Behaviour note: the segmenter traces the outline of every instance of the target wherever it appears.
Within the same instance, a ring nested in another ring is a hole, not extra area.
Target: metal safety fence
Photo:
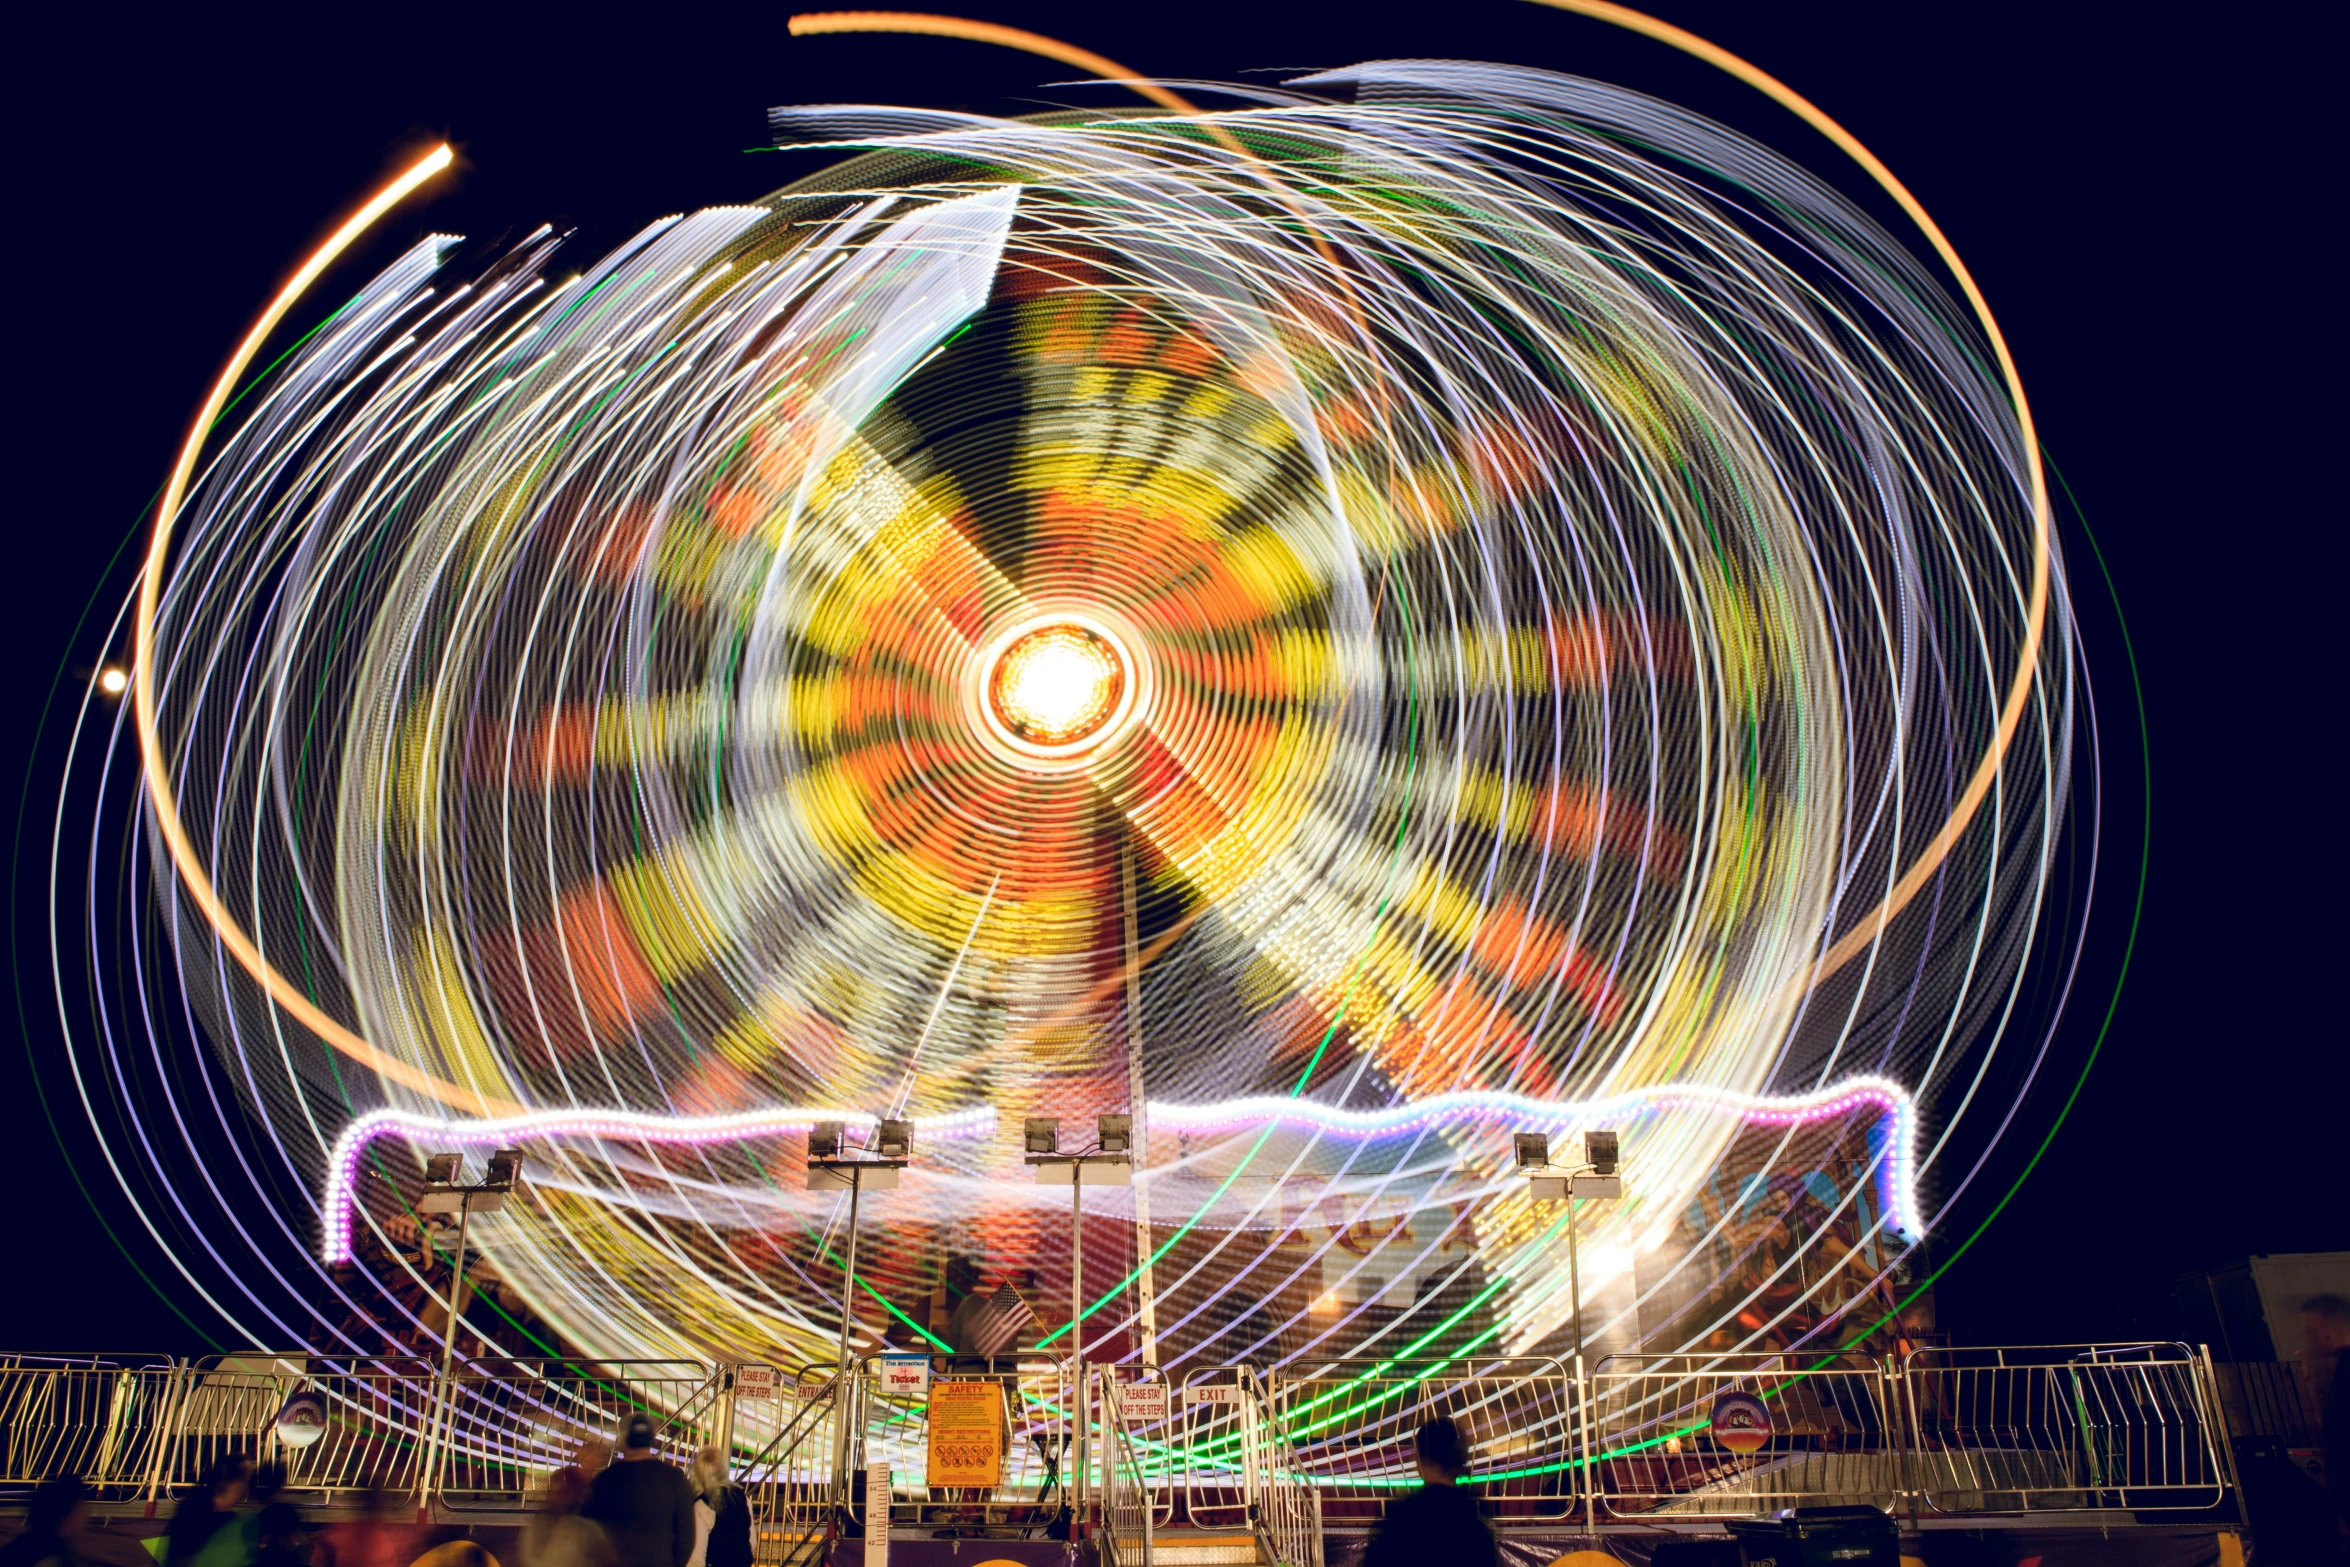
[[[1864,1503],[1907,1516],[2084,1513],[2110,1523],[2226,1508],[2235,1496],[2227,1419],[2208,1354],[2178,1343],[1920,1351],[1895,1359],[1789,1352],[1613,1356],[1585,1369],[1548,1356],[1200,1369],[1172,1379],[1144,1366],[1093,1367],[1075,1384],[1066,1360],[880,1360],[847,1372],[666,1361],[463,1360],[446,1379],[430,1360],[253,1354],[186,1363],[153,1356],[0,1357],[0,1501],[59,1471],[81,1473],[104,1503],[157,1506],[232,1452],[284,1464],[290,1488],[315,1501],[409,1496],[450,1516],[531,1507],[553,1472],[647,1413],[669,1456],[717,1446],[749,1494],[761,1563],[812,1561],[832,1535],[860,1531],[886,1505],[892,1530],[1111,1530],[1122,1561],[1147,1559],[1153,1534],[1176,1527],[1254,1535],[1268,1561],[1321,1561],[1324,1534],[1369,1528],[1416,1481],[1414,1434],[1433,1415],[1451,1416],[1469,1443],[1480,1506],[1498,1529],[1656,1527],[1812,1505]],[[936,1471],[941,1402],[984,1429],[984,1477]],[[285,1424],[295,1394],[309,1396],[305,1422]]]

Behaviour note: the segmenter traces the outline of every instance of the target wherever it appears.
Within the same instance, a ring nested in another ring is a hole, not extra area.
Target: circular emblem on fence
[[[274,1424],[275,1434],[282,1443],[295,1448],[304,1448],[316,1442],[324,1433],[327,1420],[327,1408],[323,1396],[315,1390],[302,1390],[292,1395],[280,1410]]]
[[[1719,1445],[1737,1453],[1752,1453],[1766,1444],[1774,1433],[1768,1406],[1754,1394],[1733,1390],[1726,1390],[1716,1395],[1711,1411],[1710,1424],[1714,1440]]]

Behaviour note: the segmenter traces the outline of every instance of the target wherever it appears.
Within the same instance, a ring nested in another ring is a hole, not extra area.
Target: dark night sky
[[[2042,1164],[1940,1287],[1945,1323],[1966,1342],[2062,1341],[2168,1331],[2173,1275],[2254,1252],[2350,1249],[2338,918],[2322,889],[2343,880],[2338,770],[2340,582],[2337,398],[2339,242],[2340,171],[2318,153],[2339,140],[2338,84],[2320,80],[2316,6],[2231,16],[2040,0],[1952,7],[1663,0],[1657,13],[1746,55],[1838,117],[1907,181],[1967,258],[2009,333],[2048,445],[2098,536],[2140,663],[2151,742],[2152,851],[2143,929],[2102,1056]],[[30,1051],[54,1090],[60,1049],[38,920],[59,735],[35,733],[52,678],[98,655],[73,629],[93,589],[109,604],[129,579],[107,573],[216,368],[290,263],[390,169],[444,136],[462,153],[462,176],[397,215],[319,291],[332,297],[427,227],[483,237],[565,218],[615,238],[657,214],[764,194],[801,168],[759,147],[770,104],[892,100],[1003,111],[1118,100],[1104,90],[1042,88],[1069,73],[1012,52],[919,38],[788,38],[788,7],[646,7],[609,17],[567,7],[132,10],[52,3],[11,24],[14,307],[28,327],[9,467],[18,555],[4,632],[15,643],[0,742],[17,833],[16,962],[24,1047],[0,1046],[0,1137],[10,1156],[16,1286],[0,1291],[0,1349],[200,1348],[133,1268],[164,1278],[69,1105],[55,1102],[62,1140],[31,1090]],[[1659,46],[1517,0],[1466,0],[1391,12],[1290,0],[1100,7],[990,1],[963,12],[1070,38],[1150,73],[1209,78],[1390,56],[1485,58],[1592,75],[1679,101],[1749,132],[1857,193],[1857,176],[1804,127],[1739,86]],[[2145,777],[2116,617],[2078,537],[2071,554],[2110,767],[2107,827],[2125,871],[2101,887],[2088,988],[2069,1015],[2057,1085],[2023,1117],[2030,1133],[1951,1236],[1971,1230],[2048,1125],[2100,1022],[2130,915]],[[69,1160],[98,1194],[113,1245],[68,1178]]]

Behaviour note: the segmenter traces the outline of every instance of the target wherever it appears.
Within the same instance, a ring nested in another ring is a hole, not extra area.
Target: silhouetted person
[[[2350,1301],[2331,1294],[2313,1297],[2302,1305],[2305,1351],[2321,1405],[2321,1427],[2326,1456],[2325,1460],[2337,1534],[2350,1537]]]
[[[619,1456],[594,1479],[583,1515],[603,1526],[619,1567],[686,1567],[695,1546],[694,1487],[681,1470],[659,1459],[654,1452],[656,1433],[651,1417],[641,1411],[631,1416],[624,1429]]]
[[[385,1518],[389,1503],[386,1485],[379,1479],[369,1481],[361,1490],[357,1518],[330,1527],[316,1544],[321,1567],[402,1567],[414,1553],[401,1551],[402,1542]]]
[[[243,1567],[250,1554],[235,1512],[248,1495],[253,1468],[250,1457],[233,1453],[216,1460],[199,1483],[182,1498],[168,1526],[164,1567]]]
[[[291,1503],[280,1500],[271,1502],[259,1509],[254,1528],[254,1567],[312,1567],[311,1541],[298,1511]]]
[[[76,1567],[81,1560],[75,1543],[86,1524],[88,1515],[88,1491],[80,1477],[72,1475],[58,1475],[42,1482],[31,1497],[24,1531],[0,1550],[0,1567]]]
[[[521,1532],[521,1567],[613,1567],[613,1551],[601,1527],[581,1514],[590,1492],[590,1478],[576,1465],[559,1468],[551,1477],[542,1507]]]
[[[1362,1567],[1499,1567],[1495,1537],[1480,1515],[1475,1498],[1458,1484],[1470,1465],[1466,1442],[1454,1420],[1441,1416],[1424,1423],[1415,1434],[1416,1465],[1423,1486],[1389,1505],[1362,1559]]]

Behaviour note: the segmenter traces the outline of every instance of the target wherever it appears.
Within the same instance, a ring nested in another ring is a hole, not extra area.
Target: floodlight
[[[1057,1152],[1057,1133],[1058,1119],[1053,1117],[1027,1117],[1024,1126],[1025,1153],[1049,1155]]]
[[[487,1162],[483,1185],[503,1190],[510,1190],[520,1181],[524,1157],[520,1149],[498,1149]]]
[[[458,1180],[461,1157],[457,1152],[428,1155],[425,1164],[424,1178],[429,1185],[451,1185]]]
[[[1112,1154],[1130,1153],[1132,1144],[1132,1116],[1127,1114],[1103,1114],[1098,1119],[1097,1137],[1100,1152]]]
[[[843,1123],[839,1121],[817,1121],[811,1128],[808,1141],[808,1154],[811,1159],[829,1160],[838,1158],[841,1150]]]
[[[875,1142],[877,1155],[882,1159],[901,1160],[909,1158],[914,1125],[910,1120],[896,1119],[883,1119],[878,1122]]]
[[[1594,1130],[1585,1133],[1586,1161],[1598,1175],[1611,1175],[1616,1172],[1619,1155],[1618,1134],[1612,1130]]]
[[[1519,1169],[1533,1169],[1546,1167],[1549,1163],[1549,1147],[1547,1133],[1520,1133],[1514,1134],[1516,1164]]]

